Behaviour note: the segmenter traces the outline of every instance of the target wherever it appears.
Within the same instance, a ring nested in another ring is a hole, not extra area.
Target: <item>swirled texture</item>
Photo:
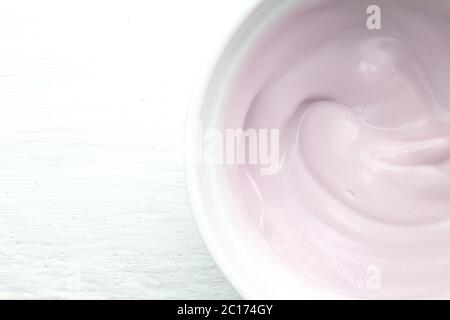
[[[363,0],[322,0],[306,6],[301,0],[298,7],[279,20],[277,26],[263,34],[249,51],[239,68],[239,74],[233,82],[225,116],[227,128],[259,129],[280,129],[281,170],[275,175],[262,175],[258,165],[237,166],[229,169],[233,195],[242,210],[284,262],[300,274],[337,291],[359,297],[392,298],[438,297],[449,293],[450,281],[450,13],[436,1],[401,0],[377,1],[381,9],[382,30],[368,30],[366,9],[374,2]]]

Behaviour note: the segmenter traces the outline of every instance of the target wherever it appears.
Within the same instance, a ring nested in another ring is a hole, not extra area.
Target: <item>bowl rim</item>
[[[210,83],[220,62],[224,57],[224,53],[245,23],[263,4],[266,0],[253,0],[255,3],[237,14],[230,26],[227,36],[216,46],[209,49],[213,52],[207,54],[202,64],[200,72],[195,83],[187,111],[184,133],[183,155],[185,186],[192,214],[201,237],[211,257],[234,289],[245,299],[250,299],[254,296],[252,290],[241,281],[239,276],[235,269],[230,267],[229,263],[223,248],[215,236],[211,231],[212,226],[207,221],[206,217],[207,213],[200,197],[201,191],[197,175],[189,161],[189,156],[197,143],[196,138],[192,131],[192,127],[199,119],[205,104],[206,97],[210,88]]]

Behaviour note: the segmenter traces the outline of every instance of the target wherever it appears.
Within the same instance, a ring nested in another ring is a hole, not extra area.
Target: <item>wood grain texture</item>
[[[197,232],[185,191],[182,157],[183,129],[186,111],[195,77],[201,65],[205,46],[212,43],[228,30],[227,18],[252,1],[192,0],[145,1],[16,1],[2,2],[0,10],[0,298],[87,299],[196,299],[230,299],[239,297],[224,278],[210,257]]]

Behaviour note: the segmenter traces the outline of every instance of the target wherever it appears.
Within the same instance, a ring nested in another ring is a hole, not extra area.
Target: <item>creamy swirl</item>
[[[246,215],[286,264],[301,274],[337,291],[360,297],[390,298],[403,297],[427,297],[448,294],[450,283],[450,39],[450,13],[436,1],[396,0],[376,0],[381,10],[381,30],[369,30],[366,24],[368,7],[374,1],[358,0],[320,0],[306,7],[301,0],[298,7],[279,20],[277,26],[261,35],[244,58],[231,88],[225,116],[226,128],[261,129],[279,129],[282,167],[277,175],[263,176],[255,164],[229,168],[233,195]],[[369,283],[374,273],[379,278],[372,288]]]

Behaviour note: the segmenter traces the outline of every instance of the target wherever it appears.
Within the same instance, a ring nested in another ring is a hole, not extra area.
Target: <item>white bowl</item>
[[[237,64],[248,46],[252,44],[255,37],[271,24],[278,17],[294,5],[307,5],[315,1],[309,0],[267,0],[259,2],[257,6],[234,23],[235,30],[230,40],[226,41],[222,49],[211,55],[210,60],[206,62],[203,75],[200,79],[191,102],[186,130],[185,155],[187,188],[194,214],[201,234],[211,254],[227,278],[243,297],[249,299],[342,299],[346,298],[309,281],[288,268],[272,251],[264,239],[236,217],[224,183],[221,170],[216,166],[196,164],[202,138],[197,129],[200,122],[212,127],[218,122],[217,115],[222,106],[224,91],[235,73]]]

